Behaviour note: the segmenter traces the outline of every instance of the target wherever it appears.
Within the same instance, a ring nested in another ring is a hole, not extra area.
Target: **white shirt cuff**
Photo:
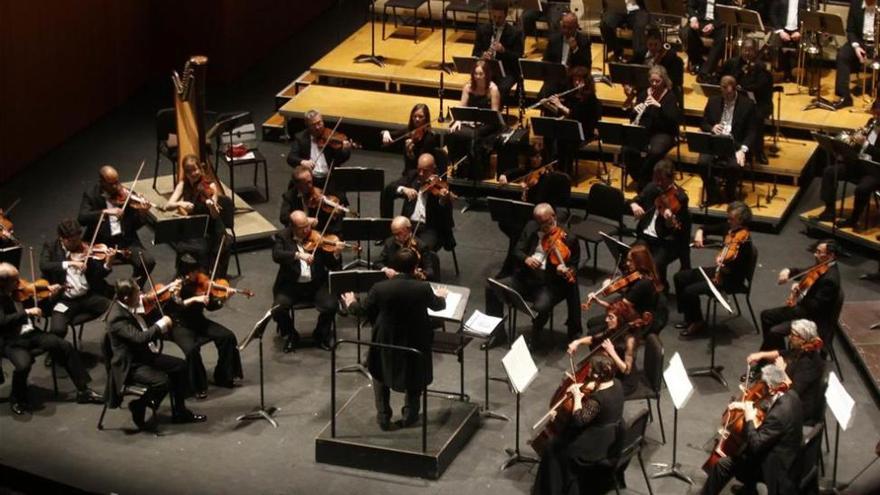
[[[396,190],[397,193],[399,194],[403,194],[404,186],[398,186]]]
[[[168,325],[170,325],[169,321],[164,319],[159,319],[161,320],[157,321],[156,325],[160,330],[161,331],[165,330]]]
[[[851,45],[854,49],[859,47],[861,45],[857,42],[853,42],[852,44],[851,42]]]
[[[70,262],[66,261],[64,261],[63,263],[62,261],[62,266],[65,270],[69,268],[70,266]]]
[[[749,150],[748,146],[744,145],[741,145],[740,150],[741,151],[744,153],[747,153]]]

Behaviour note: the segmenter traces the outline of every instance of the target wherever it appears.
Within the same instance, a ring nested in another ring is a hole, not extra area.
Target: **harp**
[[[204,103],[206,71],[208,59],[204,56],[198,55],[192,57],[186,62],[182,75],[176,71],[172,71],[172,80],[174,87],[174,97],[178,143],[178,154],[177,181],[184,180],[183,158],[191,154],[197,156],[200,162],[206,165],[202,171],[206,178],[218,185],[220,195],[224,194],[222,186],[217,178],[210,160],[210,154],[208,148],[208,137],[205,130],[205,107]]]

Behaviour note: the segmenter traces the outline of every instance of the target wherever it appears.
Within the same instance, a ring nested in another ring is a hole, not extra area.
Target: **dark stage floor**
[[[251,409],[259,400],[257,348],[244,351],[245,385],[232,391],[211,388],[208,400],[187,402],[192,409],[208,415],[209,422],[194,426],[163,425],[163,436],[129,435],[119,429],[131,427],[128,411],[110,411],[106,423],[109,431],[98,432],[95,427],[100,407],[72,404],[72,384],[63,376],[60,382],[65,398],[52,399],[50,373],[39,363],[32,374],[33,397],[39,408],[31,417],[14,418],[6,405],[10,380],[0,388],[0,463],[89,491],[124,493],[412,493],[528,493],[537,468],[523,464],[502,472],[498,470],[514,440],[514,424],[489,419],[481,428],[439,481],[432,482],[315,464],[314,439],[329,421],[330,355],[310,348],[291,355],[280,353],[280,341],[267,340],[267,402],[279,407],[277,430],[264,421],[238,425],[234,417]],[[54,237],[55,225],[64,216],[75,216],[82,190],[95,179],[100,164],[115,163],[124,178],[133,176],[139,160],[154,158],[153,116],[158,108],[169,106],[167,86],[143,94],[84,131],[0,188],[0,205],[23,198],[14,215],[16,232],[25,244],[36,246]],[[208,92],[208,107],[221,112],[248,108],[259,122],[271,113],[272,96],[336,41],[336,21],[344,36],[363,20],[359,11],[331,12],[249,72],[237,85]],[[445,280],[473,288],[469,309],[483,308],[483,282],[499,268],[507,242],[484,210],[456,215],[460,277],[455,278],[449,253],[441,253]],[[707,445],[718,426],[718,418],[732,393],[710,379],[695,379],[696,393],[680,417],[678,458],[686,472],[701,482]],[[775,284],[776,271],[785,266],[810,264],[809,239],[801,234],[801,223],[790,220],[780,235],[754,234],[761,253],[753,298],[756,311],[783,303],[787,290]],[[857,401],[854,427],[841,435],[838,480],[847,480],[872,459],[880,425],[879,410],[845,352],[840,352],[846,387]],[[267,249],[241,255],[243,274],[234,284],[257,291],[255,299],[234,299],[214,317],[235,331],[240,340],[269,305],[276,268]],[[541,373],[523,397],[523,428],[540,418],[568,362],[563,353],[563,333],[555,333],[555,344],[534,352]],[[745,356],[758,348],[759,340],[747,318],[728,320],[720,333],[718,359],[731,383],[745,370]],[[847,301],[878,300],[880,286],[857,279],[860,274],[877,270],[876,262],[856,253],[840,263]],[[287,182],[286,146],[266,142],[261,147],[270,164],[271,201],[255,206],[266,217],[277,223],[277,202]],[[707,363],[707,340],[680,342],[675,331],[668,328],[662,335],[668,358],[678,350],[687,366]],[[483,356],[474,342],[466,351],[466,392],[482,401]],[[457,390],[458,366],[453,357],[435,357],[435,389]],[[382,168],[395,175],[401,166],[399,156],[357,151],[349,164]],[[649,426],[646,462],[668,462],[671,458],[671,441],[661,446],[657,422]],[[491,408],[512,417],[515,401],[502,383],[491,384]],[[171,251],[164,247],[155,249],[160,263],[153,275],[165,282],[173,272]],[[360,374],[339,374],[340,398],[344,400],[366,381]],[[85,330],[85,351],[96,357],[103,328],[94,323]],[[684,483],[668,478],[653,481],[654,493],[677,494],[687,491]],[[633,492],[648,493],[636,465],[626,474]],[[818,205],[818,183],[812,185],[798,207],[798,212]],[[672,406],[667,394],[661,402],[668,436],[672,430]],[[502,348],[490,351],[492,375],[501,375]],[[364,194],[364,212],[378,214],[378,197]],[[100,364],[91,369],[96,388],[102,388],[106,377]],[[298,318],[300,331],[309,331],[315,316],[307,313]],[[354,322],[340,318],[341,335],[354,336]],[[695,262],[710,263],[713,252],[695,252]],[[217,358],[212,348],[202,351],[209,368]],[[354,361],[353,348],[342,351],[341,364]],[[589,277],[580,277],[583,295],[591,286]],[[607,253],[601,253],[600,266],[611,265]],[[628,404],[629,415],[644,404]],[[558,308],[556,322],[564,321],[562,308]],[[151,241],[152,233],[145,229],[141,237]],[[124,267],[114,277],[129,274]]]

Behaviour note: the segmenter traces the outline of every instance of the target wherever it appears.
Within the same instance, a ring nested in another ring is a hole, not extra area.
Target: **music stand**
[[[620,146],[630,146],[637,149],[640,153],[645,151],[649,142],[649,138],[647,129],[643,127],[634,125],[599,121],[597,124],[597,129],[599,136],[598,142],[600,157],[603,166],[607,171],[607,166],[604,160],[604,152],[602,148],[602,144],[610,144]],[[626,171],[624,167],[624,173],[622,174],[620,187],[621,192],[625,192],[626,184]],[[622,153],[619,154],[622,160]]]
[[[345,292],[364,293],[368,292],[373,285],[383,280],[387,280],[387,277],[383,271],[379,270],[349,270],[345,271],[331,271],[328,275],[330,292],[338,296]],[[359,372],[372,382],[372,377],[366,367],[362,364],[361,357],[361,346],[358,342],[357,347],[357,363],[353,365],[343,367],[336,370],[337,373],[348,372]],[[361,319],[359,313],[356,317],[357,342],[361,341]]]
[[[531,203],[489,196],[487,199],[488,203],[488,210],[490,214],[490,218],[497,223],[507,223],[515,225],[524,225],[532,218],[533,210],[535,205]]]
[[[709,205],[707,183],[711,183],[713,179],[712,172],[714,157],[728,157],[734,154],[734,142],[732,137],[728,135],[716,135],[704,132],[687,132],[686,137],[689,149],[695,152],[713,157],[707,166],[707,178],[706,183],[703,183],[701,193],[701,201],[703,201],[704,214],[707,214]]]
[[[710,345],[711,353],[709,366],[691,368],[687,370],[689,376],[708,376],[715,379],[727,389],[728,384],[722,373],[724,367],[715,365],[716,332],[716,328],[711,328]],[[698,268],[704,279],[710,289],[712,297],[714,297],[716,303],[722,305],[731,315],[733,311],[724,297],[717,288],[712,279],[710,279],[703,268]],[[714,325],[717,312],[717,304],[713,310],[713,314],[711,320]],[[707,320],[711,316],[707,314]]]
[[[454,72],[454,65],[450,63],[446,62],[447,31],[446,6],[448,0],[441,0],[441,48],[441,61],[438,65],[429,66],[429,68],[439,70],[450,75]],[[441,106],[441,119],[442,117],[442,104]],[[439,123],[443,120],[438,119]]]
[[[649,84],[648,70],[651,68],[647,65],[639,64],[609,63],[611,81],[617,84],[628,85],[638,90],[648,88]]]
[[[837,158],[845,162],[849,162],[853,160],[858,160],[858,155],[854,148],[830,135],[815,131],[810,133],[821,149],[825,151],[826,159],[826,166],[832,166],[832,162]],[[841,195],[839,210],[835,200],[834,215],[834,219],[832,219],[832,235],[836,234],[838,211],[842,213],[844,208],[845,194],[845,190]],[[835,189],[838,182],[838,168],[834,168],[835,173],[834,178]]]
[[[646,11],[650,12],[652,17],[657,18],[665,18],[670,20],[670,24],[665,24],[661,27],[668,28],[673,27],[677,29],[681,19],[686,17],[687,13],[685,7],[685,3],[677,0],[645,0]],[[666,36],[664,31],[664,42]]]
[[[346,192],[356,192],[357,197],[356,202],[357,206],[356,210],[358,215],[362,214],[361,207],[361,192],[379,192],[383,190],[384,186],[384,169],[361,167],[336,167],[332,178],[336,189]]]
[[[537,375],[538,371],[523,337],[521,335],[501,361],[507,375],[510,387],[516,397],[515,444],[514,449],[504,449],[509,457],[501,466],[502,471],[518,463],[539,463],[539,459],[529,456],[523,455],[520,450],[520,397]]]
[[[364,266],[370,269],[373,265],[371,258],[371,248],[374,241],[383,241],[392,234],[390,227],[392,219],[378,218],[343,218],[341,226],[341,235],[343,239],[355,240],[359,244],[363,241],[367,241],[367,261],[362,260],[360,250],[356,259],[344,267],[344,269],[349,269],[354,266]]]
[[[454,121],[466,122],[470,122],[474,125],[472,129],[469,157],[470,166],[468,170],[472,184],[471,190],[475,192],[477,183],[480,179],[477,173],[478,164],[476,162],[477,155],[476,150],[477,146],[478,130],[480,124],[484,126],[496,125],[500,128],[504,128],[504,122],[503,117],[500,112],[490,109],[484,109],[473,107],[451,107],[450,109]],[[462,213],[466,212],[475,201],[473,197],[466,198],[467,204],[463,209]]]
[[[455,71],[461,74],[470,74],[478,61],[483,60],[489,64],[491,72],[497,76],[495,77],[505,77],[506,75],[503,65],[496,59],[484,59],[476,57],[457,56],[453,56]]]
[[[566,66],[560,63],[550,62],[520,58],[518,63],[520,68],[521,78],[525,80],[535,80],[544,81],[545,87],[556,88],[561,87],[568,79]]]
[[[260,389],[260,406],[252,412],[241,415],[236,418],[237,422],[252,420],[264,419],[270,423],[273,427],[277,428],[278,424],[272,415],[280,409],[273,406],[268,408],[265,405],[264,382],[264,367],[263,344],[263,337],[267,326],[272,317],[273,312],[280,306],[276,305],[269,309],[262,318],[258,321],[242,343],[238,347],[239,352],[244,350],[252,340],[259,339],[259,367]]]
[[[377,55],[375,49],[376,34],[375,17],[376,19],[375,8],[376,0],[370,0],[370,14],[371,18],[370,22],[371,26],[371,50],[370,54],[363,54],[357,55],[354,59],[354,63],[373,63],[382,69],[384,66],[385,59],[382,55]]]
[[[692,485],[694,481],[681,470],[681,466],[677,461],[677,445],[678,411],[685,407],[693,394],[694,389],[688,377],[679,353],[677,351],[670,360],[669,365],[663,373],[663,379],[674,406],[672,463],[654,463],[654,465],[661,468],[652,478],[673,477]]]
[[[501,300],[508,308],[508,330],[507,334],[508,348],[513,344],[516,331],[516,320],[517,310],[527,315],[533,320],[537,317],[537,313],[516,290],[492,278],[488,278],[487,281],[490,289],[494,290]]]
[[[721,89],[720,85],[716,84],[699,83],[695,83],[694,88],[697,93],[704,95],[707,99],[711,98],[715,96],[721,96]]]
[[[0,249],[0,262],[4,262],[9,263],[17,268],[21,266],[20,265],[22,254],[22,249],[21,245],[15,245]]]
[[[171,244],[195,238],[205,237],[207,232],[209,217],[208,215],[191,215],[158,220],[154,225],[154,236],[153,245],[163,244],[164,243]]]
[[[845,36],[846,31],[844,27],[842,18],[834,13],[814,11],[799,11],[803,32],[813,32],[819,34],[818,39],[820,54],[821,52],[821,42],[825,35],[838,36]],[[816,94],[811,103],[804,107],[804,111],[818,108],[836,112],[836,109],[830,101],[822,97],[822,80],[821,67],[814,61],[816,74],[814,78],[817,82],[817,86]]]
[[[610,253],[617,261],[617,265],[620,270],[624,270],[625,266],[625,260],[628,253],[631,248],[631,246],[600,231],[599,234]]]

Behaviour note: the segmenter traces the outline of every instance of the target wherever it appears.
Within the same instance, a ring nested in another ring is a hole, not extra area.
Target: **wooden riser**
[[[880,236],[880,209],[872,199],[862,218],[859,227],[864,230],[855,231],[851,228],[835,228],[831,222],[821,221],[815,218],[823,211],[823,206],[804,212],[799,218],[809,229],[813,229],[853,243],[874,251],[880,252],[880,240],[876,237]],[[853,204],[853,197],[849,196],[844,199],[843,210],[839,212],[840,218],[848,218],[852,210]],[[869,227],[865,228],[866,219]],[[840,203],[838,200],[838,208]]]
[[[285,131],[286,119],[280,113],[275,113],[268,118],[262,125],[262,138],[264,141],[279,142],[283,141],[285,137]]]

